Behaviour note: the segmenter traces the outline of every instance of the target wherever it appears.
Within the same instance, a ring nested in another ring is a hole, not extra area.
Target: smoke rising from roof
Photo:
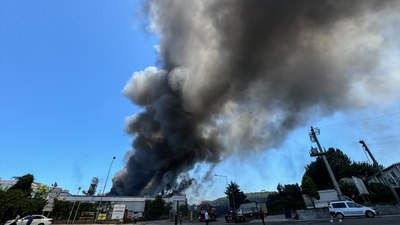
[[[151,67],[135,73],[122,92],[135,104],[141,106],[144,110],[130,118],[126,125],[126,132],[134,137],[133,148],[125,166],[113,179],[112,195],[154,195],[176,189],[182,190],[192,183],[186,174],[198,163],[218,164],[222,157],[230,154],[262,150],[280,145],[290,131],[302,124],[312,115],[328,116],[336,111],[362,107],[385,99],[389,101],[394,98],[400,70],[398,37],[400,1],[358,0],[321,0],[317,1],[279,0],[209,0],[197,1],[175,0],[154,0],[148,2],[151,27],[160,37],[161,70]]]

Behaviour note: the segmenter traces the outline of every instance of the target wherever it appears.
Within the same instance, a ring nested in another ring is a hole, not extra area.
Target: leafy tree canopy
[[[156,219],[161,217],[166,211],[166,207],[170,206],[168,205],[166,205],[164,200],[162,199],[161,195],[159,195],[152,201],[146,201],[145,204],[145,212],[144,212],[146,220],[147,219]]]
[[[231,181],[227,188],[226,186],[226,191],[224,192],[229,198],[230,205],[231,207],[234,211],[239,208],[240,205],[244,203],[246,203],[249,201],[246,201],[247,196],[241,191],[237,183]]]
[[[320,197],[316,186],[310,177],[306,175],[304,175],[302,179],[301,189],[303,194],[304,194],[310,198],[312,198],[319,199]]]
[[[18,177],[18,181],[11,187],[8,189],[9,191],[16,190],[20,190],[24,192],[25,196],[30,196],[32,191],[32,187],[31,187],[34,180],[34,176],[31,174],[27,174],[21,177]]]
[[[326,153],[326,157],[337,181],[345,177],[357,176],[363,178],[370,176],[378,172],[376,168],[369,164],[365,162],[352,162],[351,159],[340,150],[339,149],[329,148]],[[317,158],[315,161],[306,166],[306,170],[305,175],[309,176],[315,184],[318,190],[329,189],[334,187],[326,168],[325,164],[321,158]]]

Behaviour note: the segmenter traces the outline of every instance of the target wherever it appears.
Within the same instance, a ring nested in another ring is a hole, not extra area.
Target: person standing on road
[[[204,215],[206,223],[206,225],[210,224],[209,223],[209,215],[207,211],[205,211]]]
[[[261,209],[260,208],[259,214],[262,221],[263,225],[265,225],[264,217],[265,217],[264,211]]]

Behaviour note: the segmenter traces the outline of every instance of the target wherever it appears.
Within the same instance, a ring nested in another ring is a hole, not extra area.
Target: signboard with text
[[[125,209],[126,205],[124,204],[115,204],[113,207],[113,211],[111,219],[123,219],[124,217]]]
[[[105,213],[99,213],[97,219],[98,221],[102,221],[106,220],[107,214]]]

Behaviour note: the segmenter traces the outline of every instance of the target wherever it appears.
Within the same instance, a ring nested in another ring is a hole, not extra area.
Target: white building
[[[388,182],[386,182],[384,178],[383,180],[379,173],[366,179],[368,183],[382,183],[396,189],[399,188],[400,188],[400,162],[396,163],[395,163],[386,168],[382,171],[384,176]]]
[[[156,198],[148,197],[141,197],[119,196],[96,196],[74,195],[59,195],[58,200],[73,202],[79,202],[96,203],[100,204],[100,201],[104,207],[111,206],[111,209],[105,209],[110,214],[115,205],[125,205],[125,209],[129,212],[140,216],[143,214],[145,207],[145,202],[148,200],[153,200]],[[186,200],[186,195],[177,195],[167,198],[163,198],[165,202],[169,203],[171,202],[173,207],[174,213],[178,206],[182,204],[186,203],[187,199]]]

